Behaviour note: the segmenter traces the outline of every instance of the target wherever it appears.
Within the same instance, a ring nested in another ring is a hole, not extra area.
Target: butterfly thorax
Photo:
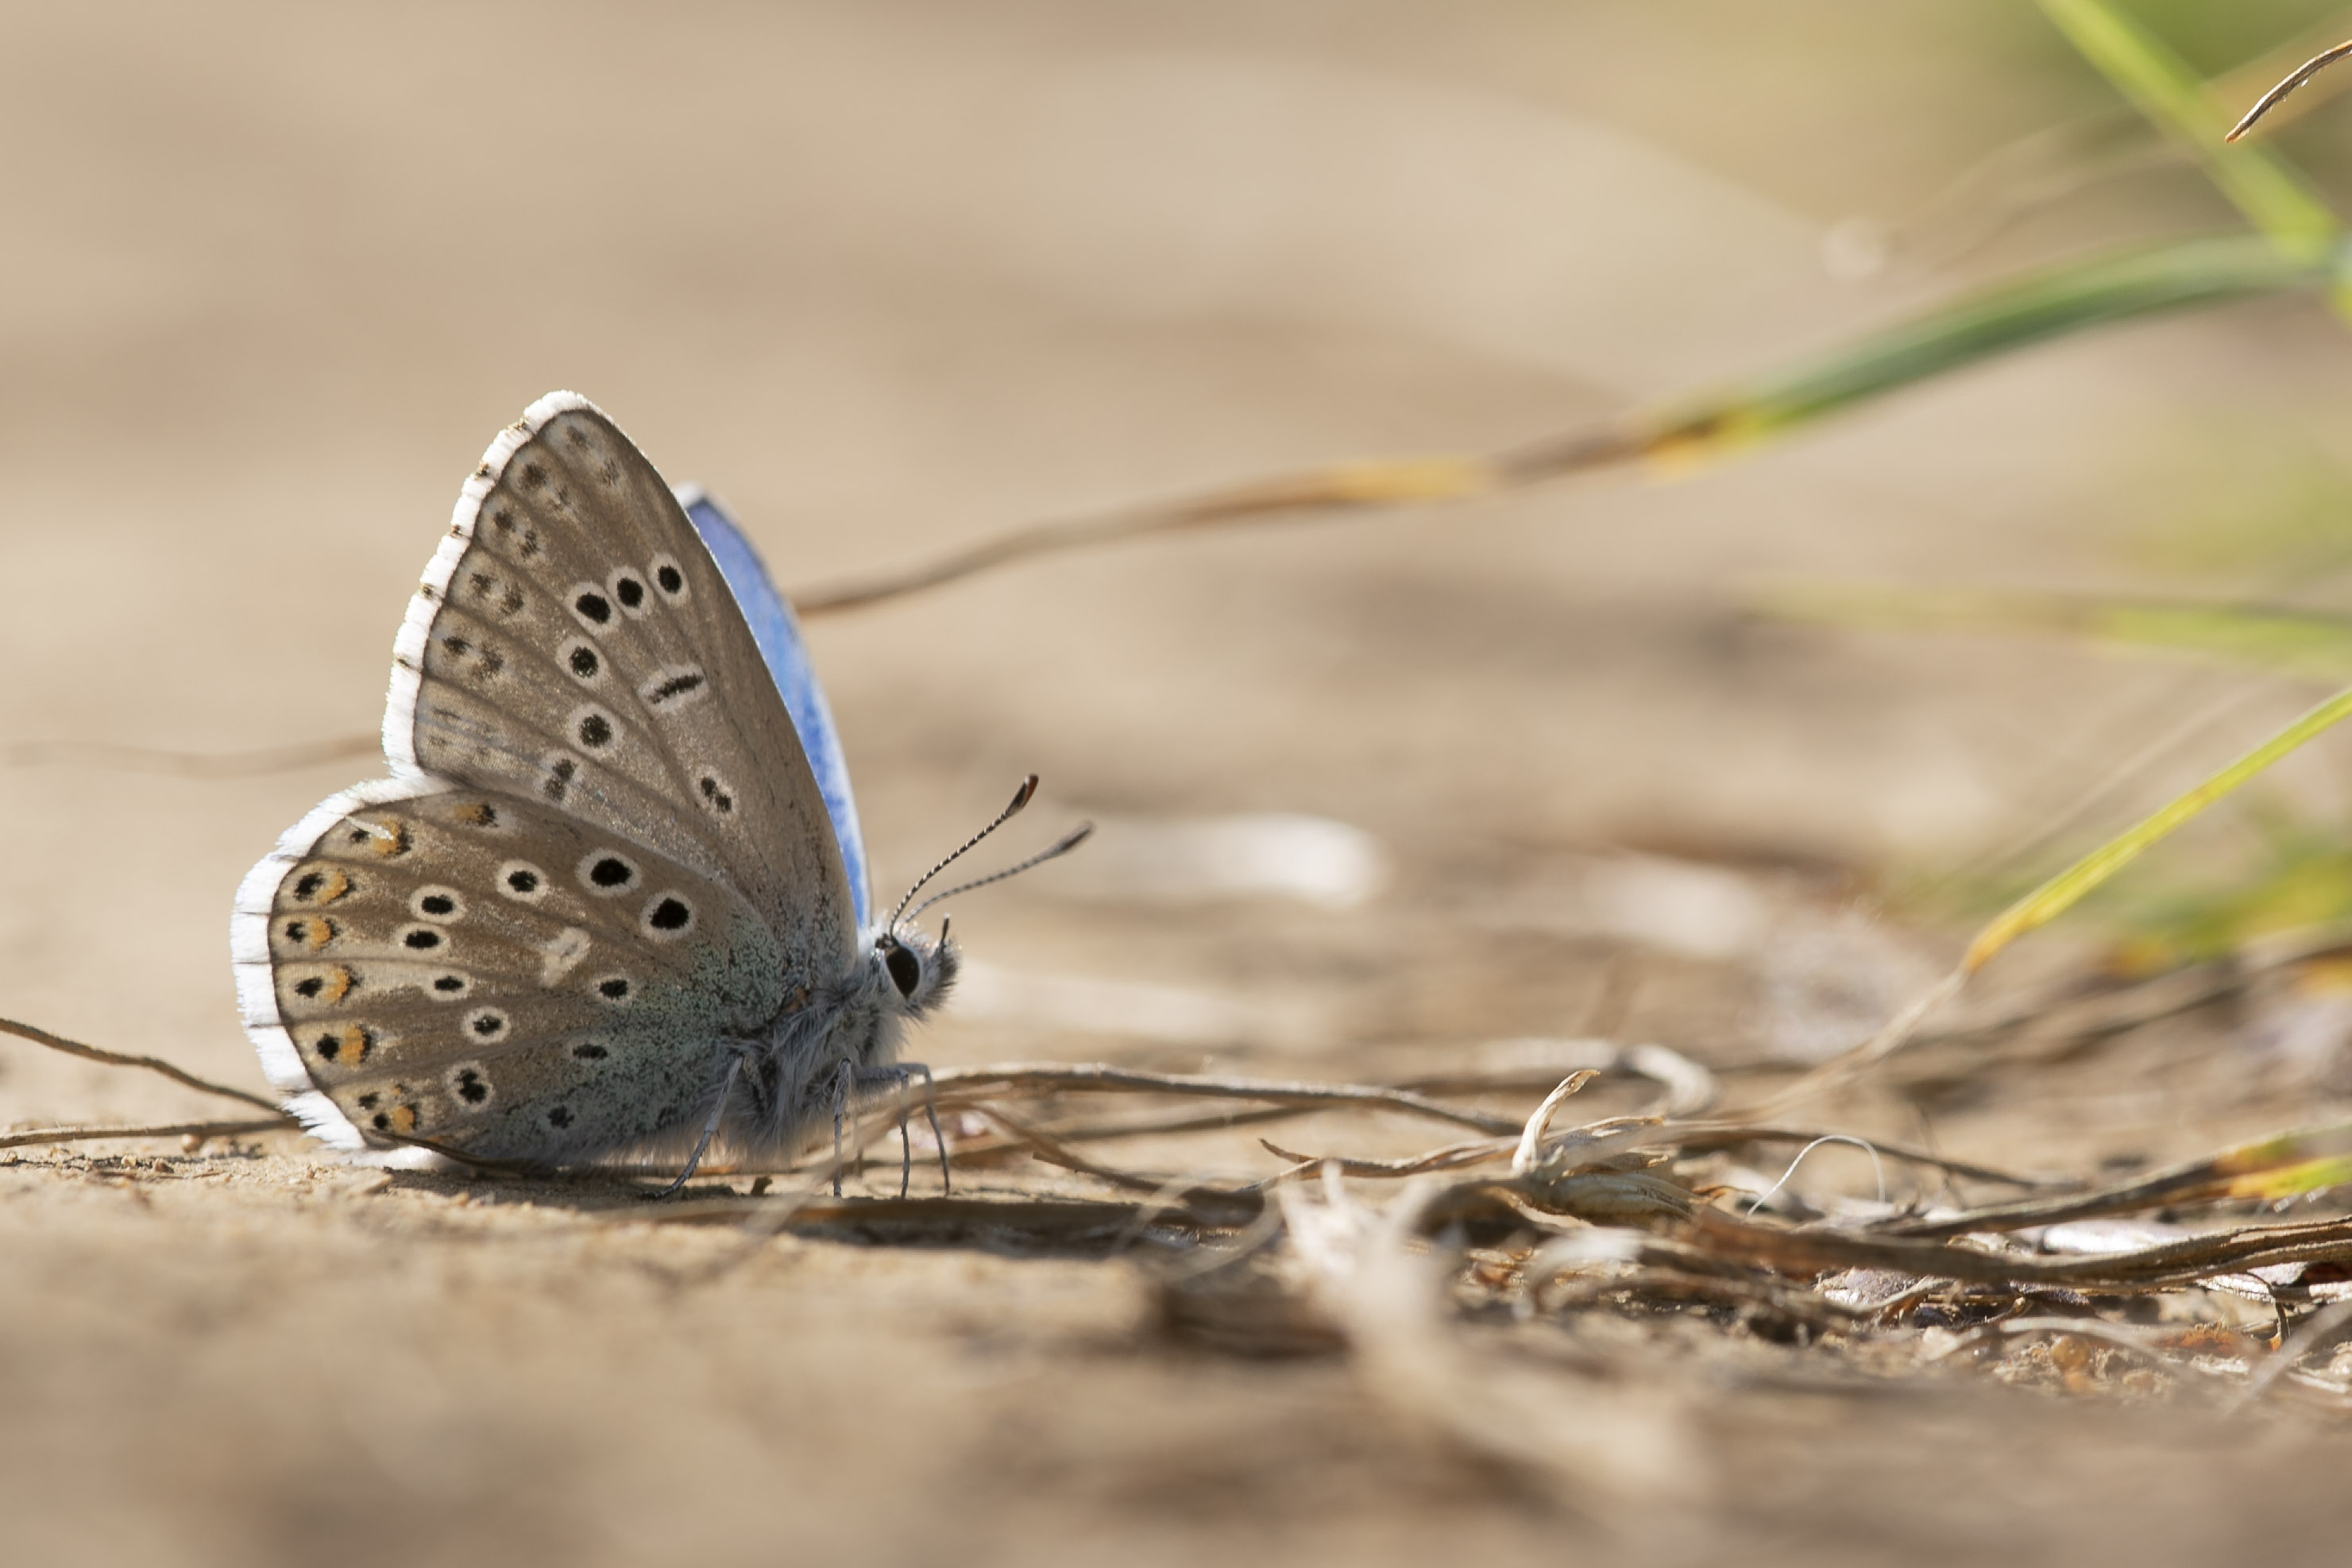
[[[846,973],[832,984],[795,987],[757,1037],[739,1043],[745,1062],[735,1094],[742,1110],[729,1119],[734,1138],[763,1151],[787,1149],[803,1133],[844,1107],[850,1098],[880,1079],[897,1058],[905,1026],[922,1019],[943,1001],[959,971],[960,956],[952,942],[932,941],[919,931],[869,931],[862,935],[856,960]]]

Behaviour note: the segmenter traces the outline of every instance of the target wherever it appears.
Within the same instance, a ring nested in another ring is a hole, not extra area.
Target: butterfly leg
[[[904,1094],[908,1082],[919,1074],[926,1082],[925,1115],[935,1142],[941,1170],[943,1196],[951,1192],[949,1153],[936,1110],[936,1086],[930,1068],[923,1063],[896,1063],[884,1067],[865,1068],[858,1077],[861,1084],[892,1083]],[[911,1147],[906,1137],[906,1119],[902,1103],[900,1123],[902,1144],[902,1198],[906,1196],[910,1178]]]
[[[908,1131],[908,1107],[905,1092],[905,1083],[903,1078],[899,1084],[898,1128],[901,1142],[902,1164],[900,1199],[905,1200],[908,1194],[911,1173],[911,1141]]]
[[[694,1174],[709,1146],[721,1121],[728,1100],[733,1089],[743,1065],[743,1057],[737,1055],[731,1058],[727,1074],[721,1085],[719,1095],[698,1142],[683,1169],[667,1187],[646,1196],[656,1200],[667,1198],[677,1193]]]
[[[842,1196],[843,1143],[844,1121],[856,1083],[855,1070],[851,1063],[845,1059],[841,1063],[835,1078],[835,1103],[833,1111],[834,1155],[832,1194],[836,1197]]]
[[[903,1063],[902,1070],[909,1075],[919,1073],[926,1082],[925,1113],[935,1142],[941,1174],[943,1197],[951,1192],[949,1152],[937,1114],[936,1104],[936,1086],[931,1070],[925,1063]]]

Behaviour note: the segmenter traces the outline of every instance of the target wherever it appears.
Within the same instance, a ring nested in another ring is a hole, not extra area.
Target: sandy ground
[[[597,398],[667,471],[728,497],[789,586],[897,563],[997,527],[1340,458],[1490,448],[1822,343],[1984,272],[2092,238],[2224,222],[2189,180],[2098,194],[1948,272],[1841,286],[1820,265],[1821,232],[1858,211],[1897,212],[2000,142],[2104,101],[2025,8],[1732,5],[989,4],[11,8],[0,88],[11,244],[0,251],[0,482],[14,594],[0,629],[0,737],[233,752],[371,730],[392,629],[476,452],[535,395],[561,384]],[[1794,579],[2174,587],[2130,543],[2246,466],[2338,445],[2352,372],[2323,316],[2291,301],[2084,341],[1961,379],[1679,485],[1596,484],[1408,516],[1194,538],[1059,560],[814,626],[885,887],[898,886],[1035,768],[1051,823],[1101,816],[1105,844],[1219,813],[1311,813],[1360,828],[1391,869],[1369,902],[1171,902],[1075,868],[1047,869],[958,914],[959,935],[994,978],[919,1047],[935,1063],[1050,1058],[1340,1076],[1528,1034],[1658,1039],[1730,1071],[1807,1037],[1773,987],[1825,975],[1866,1014],[1933,971],[1954,934],[1872,920],[1873,878],[1969,864],[2036,826],[2188,707],[2236,699],[2101,819],[2115,822],[2309,700],[2307,688],[2021,644],[1843,637],[1759,625],[1739,609],[1757,584]],[[2314,1417],[2072,1403],[1969,1380],[1823,1383],[1776,1347],[1723,1343],[1658,1353],[1633,1391],[1686,1415],[1688,1488],[1630,1510],[1462,1447],[1339,1357],[1230,1357],[1161,1334],[1136,1266],[1096,1256],[788,1237],[719,1273],[732,1232],[654,1224],[611,1189],[355,1172],[281,1136],[205,1146],[83,1144],[0,1152],[0,1540],[10,1561],[320,1563],[1531,1561],[2339,1561],[2347,1431]],[[210,782],[70,765],[0,770],[0,995],[10,1016],[259,1087],[233,1014],[223,929],[236,879],[311,802],[367,771],[343,764]],[[2319,1090],[2272,1081],[2211,1018],[2046,1081],[1982,1085],[1927,1107],[1948,1150],[2052,1169],[2176,1157],[2332,1110]],[[19,1127],[201,1117],[218,1109],[164,1083],[10,1046],[0,1053],[0,1121]],[[1326,1121],[1294,1135],[1405,1151],[1423,1132]],[[2340,756],[2292,769],[2288,796],[2334,811]],[[1853,1124],[1908,1137],[1918,1116],[1894,1102],[1848,1107]],[[1264,1174],[1269,1158],[1234,1138],[1217,1168]]]

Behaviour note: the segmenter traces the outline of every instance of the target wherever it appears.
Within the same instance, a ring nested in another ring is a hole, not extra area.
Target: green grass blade
[[[2267,145],[2224,143],[2231,124],[2192,70],[2163,43],[2104,0],[2040,0],[2044,12],[2076,47],[2145,116],[2190,148],[2216,185],[2248,219],[2287,255],[2315,260],[2330,247],[2341,226],[2311,184]]]
[[[2352,1123],[2338,1123],[2280,1134],[2234,1148],[2207,1162],[2221,1197],[2276,1200],[2352,1182]]]
[[[1032,524],[886,573],[798,590],[793,600],[803,616],[837,613],[950,583],[1018,561],[1181,530],[1272,521],[1489,493],[1646,460],[1669,470],[1725,458],[1852,406],[2042,342],[2163,312],[2329,285],[2338,255],[2305,260],[2289,257],[2258,235],[2233,235],[2158,244],[2048,268],[1890,326],[1793,366],[1484,458],[1409,459],[1304,471],[1247,485]]]
[[[1888,327],[1791,369],[1725,387],[1633,417],[1611,451],[1590,441],[1547,446],[1503,461],[1507,477],[1589,465],[1591,456],[1643,455],[1671,465],[1707,460],[1780,435],[1859,403],[2029,345],[2099,326],[2176,310],[2328,284],[2332,256],[2299,259],[2252,235],[2231,235],[2147,246],[2046,268]]]
[[[2352,688],[2336,694],[2211,776],[2042,884],[1988,923],[1972,942],[1962,963],[1962,973],[1973,973],[2017,938],[2058,916],[2173,831],[2325,731],[2352,714]]]
[[[2352,682],[2352,616],[2258,605],[2214,605],[2051,594],[1806,586],[1776,590],[1759,598],[1759,611],[1780,619],[1886,630],[2018,633],[2054,635],[2116,646],[2180,653],[2336,684]]]

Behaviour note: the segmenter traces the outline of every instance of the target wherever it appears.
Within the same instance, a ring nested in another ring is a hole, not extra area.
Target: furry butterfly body
[[[470,479],[399,633],[383,733],[390,777],[332,795],[290,829],[241,885],[231,926],[243,1020],[272,1080],[310,1130],[342,1148],[421,1144],[466,1157],[551,1165],[679,1152],[712,1125],[739,1151],[772,1152],[863,1085],[891,1078],[900,1028],[940,1000],[955,972],[953,949],[913,932],[866,927],[865,858],[837,742],[791,616],[741,537],[707,499],[680,500],[616,426],[585,400],[560,392],[541,400],[495,442]]]

